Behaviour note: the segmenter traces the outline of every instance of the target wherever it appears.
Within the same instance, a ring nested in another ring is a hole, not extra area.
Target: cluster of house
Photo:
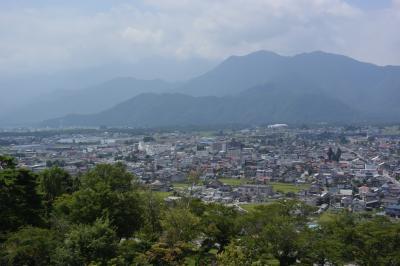
[[[206,202],[216,202],[228,204],[237,203],[264,202],[274,197],[274,192],[272,186],[268,185],[252,184],[244,184],[236,186],[227,185],[222,183],[216,180],[205,183],[207,184],[200,186],[193,186],[188,189],[191,195],[200,199]]]
[[[335,127],[303,128],[290,128],[286,126],[275,126],[220,132],[196,132],[184,133],[180,132],[156,133],[150,135],[135,135],[121,132],[111,133],[100,131],[84,135],[68,135],[58,134],[39,138],[32,136],[7,136],[8,145],[0,146],[0,152],[10,154],[18,158],[20,165],[38,171],[53,165],[61,166],[72,174],[83,172],[100,163],[124,162],[129,170],[143,183],[155,190],[170,191],[174,189],[173,183],[188,182],[188,176],[193,177],[187,193],[206,201],[227,203],[244,202],[262,202],[281,197],[296,197],[310,204],[320,206],[322,211],[328,208],[333,210],[344,209],[355,211],[373,210],[384,211],[389,215],[400,216],[400,185],[398,181],[400,177],[400,134],[384,134],[381,129],[370,127],[351,129]],[[274,191],[272,183],[306,184],[300,192],[287,194]],[[244,180],[241,185],[234,186],[218,181],[222,178],[227,178]]]

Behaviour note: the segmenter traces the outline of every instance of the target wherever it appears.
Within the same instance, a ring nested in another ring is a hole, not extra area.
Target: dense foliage
[[[357,215],[345,212],[329,216],[329,219],[320,219],[313,208],[297,201],[289,200],[258,206],[250,212],[241,212],[234,208],[217,204],[205,204],[196,199],[184,198],[167,204],[154,193],[137,183],[135,177],[128,172],[123,164],[99,165],[76,180],[62,169],[54,167],[37,174],[16,167],[15,161],[7,157],[1,157],[0,184],[0,265],[229,265],[342,265],[349,263],[360,265],[400,265],[400,224],[383,217],[375,217],[371,215]]]

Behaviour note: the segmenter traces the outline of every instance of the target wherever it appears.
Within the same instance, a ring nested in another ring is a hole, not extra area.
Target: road
[[[351,149],[341,145],[339,145],[340,149],[341,149],[344,151],[349,152],[354,154],[360,159],[367,163],[371,161],[370,160],[362,156],[357,152]],[[393,177],[392,178],[386,170],[384,170],[383,173],[383,177],[385,177],[387,181],[393,183],[396,187],[400,187],[400,182]]]

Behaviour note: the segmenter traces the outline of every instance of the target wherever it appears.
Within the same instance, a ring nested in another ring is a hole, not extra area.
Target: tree
[[[194,186],[199,183],[201,173],[198,171],[190,171],[190,173],[189,173],[187,178],[189,182],[191,185],[190,194],[194,193],[193,192]]]
[[[130,237],[132,233],[140,229],[143,224],[143,206],[140,194],[136,192],[133,183],[134,178],[121,163],[114,165],[99,165],[81,177],[82,183],[81,188],[77,191],[70,195],[65,195],[59,198],[55,201],[54,208],[55,213],[58,217],[62,217],[71,222],[87,224],[91,224],[98,219],[106,217],[110,218],[110,223],[114,226],[119,237]]]
[[[329,162],[330,161],[332,161],[334,156],[334,153],[331,147],[329,147],[327,154]]]
[[[261,233],[261,243],[264,243],[266,250],[274,256],[279,262],[281,266],[286,266],[295,264],[297,260],[299,260],[303,251],[301,246],[304,244],[302,236],[303,228],[298,228],[296,224],[287,219],[283,217],[278,218],[273,223],[266,225]]]
[[[186,206],[189,208],[190,212],[196,216],[201,217],[207,209],[208,206],[201,201],[203,200],[196,198],[184,198],[179,202],[180,206]]]
[[[104,185],[110,188],[111,190],[121,192],[127,191],[131,191],[134,186],[135,177],[126,170],[126,166],[121,163],[117,163],[113,165],[109,164],[99,164],[93,169],[88,172],[81,177],[81,188],[92,188],[100,184]]]
[[[339,242],[347,248],[340,250],[343,261],[354,261],[354,244],[357,240],[357,236],[355,228],[359,221],[357,217],[353,214],[347,211],[338,214],[333,217],[331,222],[324,224],[325,228],[330,227],[329,229],[333,238],[338,239]]]
[[[335,158],[335,161],[339,162],[341,157],[342,152],[340,148],[338,148],[336,152],[335,156],[334,160]]]
[[[67,172],[61,168],[57,167],[53,167],[49,169],[46,169],[39,174],[39,191],[43,194],[44,198],[47,202],[52,203],[55,199],[57,197],[65,193],[72,193],[73,189],[73,181],[71,177],[68,172]]]
[[[30,171],[25,169],[11,169],[0,170],[0,239],[6,232],[14,231],[21,226],[27,225],[31,225],[35,226],[41,224],[42,221],[41,216],[43,210],[41,202],[41,198],[37,191],[36,175]]]
[[[0,265],[50,265],[50,259],[54,249],[60,244],[52,230],[27,226],[11,234],[8,238],[4,245],[3,251],[0,254],[2,258],[0,261]]]
[[[50,167],[48,168],[55,167],[64,167],[66,164],[67,163],[63,160],[56,160],[52,161],[48,160],[46,162],[46,167]]]
[[[109,261],[108,265],[141,265],[146,264],[147,260],[145,256],[145,252],[149,250],[152,246],[151,242],[144,240],[146,239],[141,240],[134,238],[136,239],[127,239],[119,243],[117,251],[117,257],[116,257]]]
[[[3,155],[0,155],[0,170],[5,169],[15,169],[15,168],[17,164],[16,159],[12,157]]]
[[[245,246],[252,246],[246,249],[253,254],[247,254],[255,260],[266,260],[269,254],[279,261],[280,265],[284,266],[293,264],[304,256],[304,251],[305,241],[304,232],[307,226],[308,217],[313,209],[301,202],[292,200],[288,201],[281,201],[268,205],[260,206],[246,218],[243,224],[244,228],[243,242]]]
[[[147,143],[148,142],[152,142],[156,140],[151,136],[146,136],[144,137],[143,138],[143,142]]]
[[[347,138],[343,135],[342,134],[339,138],[339,142],[342,144],[346,144],[349,143],[349,139],[348,141]]]
[[[146,191],[143,195],[143,226],[141,232],[147,239],[151,240],[155,240],[159,238],[162,232],[161,219],[163,207],[162,203],[158,197],[156,197],[152,191]]]
[[[390,222],[387,218],[379,217],[368,221],[364,221],[358,224],[355,229],[356,237],[353,244],[354,248],[355,260],[358,265],[400,265],[400,255],[398,252],[400,249],[400,224]]]
[[[304,242],[305,257],[302,259],[302,263],[308,265],[317,265],[321,266],[328,265],[340,265],[344,263],[343,252],[346,248],[346,247],[340,240],[336,232],[336,228],[333,222],[324,222],[326,223],[321,223],[315,228],[305,231],[305,236],[306,238]]]
[[[232,207],[228,207],[218,204],[214,204],[207,206],[207,210],[201,218],[202,230],[206,237],[203,243],[211,247],[217,244],[219,245],[219,252],[223,251],[226,245],[230,243],[231,239],[235,237],[238,232],[237,221],[238,214],[236,210]]]
[[[115,232],[111,226],[108,220],[97,219],[92,225],[87,225],[81,224],[73,226],[66,236],[62,246],[55,251],[52,262],[53,265],[88,265],[92,263],[104,265],[111,259],[116,256],[117,247],[118,243],[118,239]]]
[[[59,217],[63,217],[71,222],[87,224],[91,224],[97,219],[105,217],[109,218],[112,225],[115,226],[118,236],[123,237],[130,237],[132,233],[141,228],[143,219],[142,218],[143,211],[138,192],[115,192],[103,184],[97,184],[93,189],[85,188],[86,189],[81,189],[71,195],[64,195],[55,201],[55,214]]]
[[[174,265],[178,266],[180,265],[184,265],[184,261],[187,255],[191,253],[191,246],[186,243],[182,242],[178,242],[171,246],[165,243],[159,242],[153,245],[149,250],[142,255],[141,262],[137,265],[154,265],[167,266]]]
[[[191,213],[188,208],[182,207],[177,207],[175,208],[169,209],[166,211],[162,220],[162,225],[164,232],[163,241],[171,246],[178,242],[188,242],[193,240],[199,235],[200,231],[199,224],[200,226],[200,218]]]
[[[111,202],[110,206],[107,208],[106,206],[106,217],[110,217],[111,224],[114,226],[118,236],[121,237],[131,237],[133,233],[139,230],[143,227],[144,221],[144,213],[142,199],[139,193],[133,192],[127,192],[123,193],[111,193],[108,198]]]
[[[218,265],[231,266],[243,265],[242,266],[252,265],[252,261],[246,256],[246,252],[244,252],[242,247],[237,243],[231,243],[226,247],[224,251],[218,254],[217,255],[217,259]]]

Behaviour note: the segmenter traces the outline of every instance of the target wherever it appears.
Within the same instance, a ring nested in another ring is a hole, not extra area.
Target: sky
[[[176,62],[194,62],[193,67],[200,62],[218,62],[231,55],[240,55],[259,50],[269,50],[285,55],[290,55],[317,50],[347,55],[359,60],[381,65],[400,65],[400,0],[129,0],[0,0],[0,72],[2,76],[15,77],[38,74],[49,75],[66,71],[86,69],[107,65],[138,65],[147,60],[172,60]],[[161,76],[160,72],[155,74],[154,78]],[[151,77],[151,72],[146,74],[142,76]]]

